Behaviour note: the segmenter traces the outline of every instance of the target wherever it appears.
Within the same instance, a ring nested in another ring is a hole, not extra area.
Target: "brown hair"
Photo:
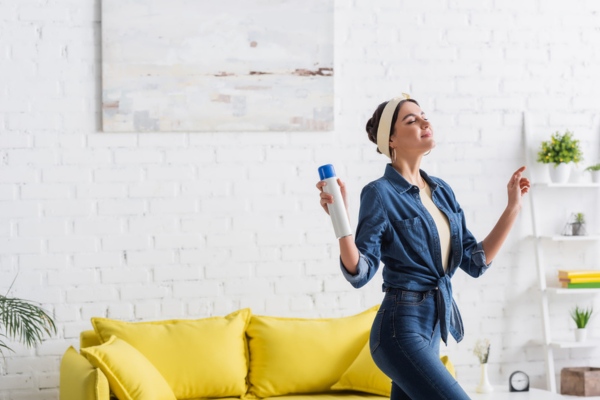
[[[366,125],[366,131],[368,135],[369,140],[377,145],[377,135],[379,124],[379,122],[385,107],[389,101],[386,101],[378,106],[372,116],[368,121]],[[394,132],[394,127],[397,120],[398,114],[401,107],[406,101],[409,101],[419,105],[417,101],[413,99],[406,99],[401,101],[400,101],[395,110],[392,119],[390,131],[390,136],[392,136]],[[376,148],[378,153],[381,153],[379,149],[380,148]]]

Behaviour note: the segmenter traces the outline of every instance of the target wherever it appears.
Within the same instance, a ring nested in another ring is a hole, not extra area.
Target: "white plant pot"
[[[550,182],[549,170],[551,165],[546,163],[537,163],[532,166],[532,169],[531,174],[536,178],[534,178],[536,182],[543,183],[550,183],[551,181]]]
[[[587,337],[587,328],[579,328],[575,330],[575,335],[577,343],[578,342],[582,342],[586,341]]]
[[[592,179],[593,182],[596,183],[600,183],[600,170],[596,171],[591,171]]]
[[[479,393],[490,393],[494,391],[494,387],[490,384],[488,376],[487,363],[482,363],[484,364],[480,364],[480,379],[479,383],[476,388],[476,392]]]
[[[571,168],[571,163],[562,163],[557,165],[554,164],[550,165],[549,170],[551,181],[552,183],[556,183],[560,184],[568,182],[570,176]]]

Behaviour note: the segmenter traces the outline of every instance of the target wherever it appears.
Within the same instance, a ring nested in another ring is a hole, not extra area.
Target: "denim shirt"
[[[431,189],[433,202],[449,219],[451,248],[447,272],[443,269],[440,240],[435,222],[421,201],[418,187],[407,182],[389,163],[383,177],[366,185],[362,190],[358,224],[355,239],[360,254],[356,275],[351,275],[341,263],[343,275],[356,289],[363,286],[376,274],[381,261],[384,265],[383,272],[383,289],[392,288],[415,291],[435,290],[442,339],[446,345],[449,331],[458,343],[463,339],[464,330],[460,314],[452,295],[451,278],[459,267],[472,277],[480,277],[488,268],[482,243],[478,243],[466,226],[464,214],[450,186],[441,179],[428,176],[422,169],[420,173]]]

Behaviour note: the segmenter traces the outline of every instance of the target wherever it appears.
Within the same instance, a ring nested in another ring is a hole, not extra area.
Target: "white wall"
[[[474,233],[482,240],[505,205],[505,185],[511,172],[524,163],[521,118],[524,109],[531,114],[533,131],[541,140],[556,130],[572,129],[585,142],[587,160],[597,157],[598,129],[593,120],[600,109],[600,3],[592,0],[558,1],[525,0],[337,1],[335,19],[336,131],[325,133],[220,133],[108,134],[100,130],[100,0],[8,0],[0,3],[0,289],[3,293],[17,275],[11,295],[41,302],[55,317],[60,332],[33,351],[14,344],[15,352],[0,363],[0,399],[57,399],[59,359],[69,345],[77,346],[79,331],[91,328],[89,317],[102,316],[132,320],[221,315],[242,307],[251,307],[255,313],[294,316],[341,316],[355,313],[380,301],[380,274],[363,290],[352,289],[339,274],[336,245],[329,221],[318,205],[317,166],[332,162],[350,187],[352,216],[356,221],[361,186],[381,175],[385,162],[365,136],[364,125],[377,104],[405,90],[419,100],[433,123],[439,144],[423,167],[452,183]],[[454,279],[455,291],[466,326],[466,340],[447,348],[462,380],[477,379],[476,357],[471,352],[476,339],[487,336],[493,342],[490,363],[493,383],[504,385],[511,370],[525,369],[539,388],[544,384],[543,351],[531,342],[542,339],[535,270],[528,211],[524,211],[493,269],[476,281],[459,272]],[[558,353],[557,372],[562,365],[587,365],[598,360],[600,352],[589,349]],[[563,246],[552,252],[552,266],[558,269],[560,258],[592,263],[597,246],[580,246],[574,256]],[[567,305],[562,305],[554,327],[568,333]],[[544,215],[551,201],[539,205]]]

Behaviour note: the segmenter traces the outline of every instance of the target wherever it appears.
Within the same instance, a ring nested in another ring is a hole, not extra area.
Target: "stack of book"
[[[560,283],[562,288],[600,288],[600,270],[559,270],[558,273]]]

